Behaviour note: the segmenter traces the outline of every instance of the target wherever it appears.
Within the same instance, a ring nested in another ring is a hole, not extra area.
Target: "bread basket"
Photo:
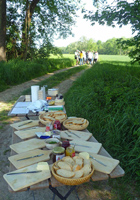
[[[65,178],[58,175],[56,173],[54,169],[54,163],[51,170],[52,170],[52,173],[56,180],[57,180],[63,184],[66,185],[79,185],[83,183],[88,181],[93,174],[94,172],[94,167],[92,164],[92,169],[91,173],[84,177],[72,179],[73,178]]]
[[[63,122],[63,126],[68,129],[73,130],[83,130],[87,128],[89,124],[89,121],[83,118],[79,118],[73,117],[75,118],[70,117],[72,118],[67,119]],[[79,123],[81,123],[81,124],[79,124],[78,123],[79,120]],[[83,121],[83,123],[82,123],[81,122]]]
[[[39,115],[39,120],[43,125],[47,125],[48,123],[52,123],[53,126],[55,119],[53,117],[51,121],[48,117],[48,121],[46,116],[46,120],[42,119],[45,117],[45,113]]]
[[[56,111],[54,112],[50,112],[44,113],[40,115],[39,116],[39,120],[42,124],[47,125],[49,123],[55,124],[54,123],[55,120],[59,120],[60,122],[61,123],[67,119],[67,117],[66,113],[65,113],[62,111]]]

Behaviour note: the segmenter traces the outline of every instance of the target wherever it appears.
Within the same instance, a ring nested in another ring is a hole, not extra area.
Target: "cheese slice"
[[[46,162],[39,162],[37,165],[37,170],[50,170],[49,167],[48,163]]]
[[[85,152],[81,152],[80,154],[79,152],[79,156],[83,158],[84,159],[89,159],[89,153]]]

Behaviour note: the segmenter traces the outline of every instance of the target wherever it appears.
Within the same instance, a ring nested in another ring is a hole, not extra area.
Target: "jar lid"
[[[56,147],[53,149],[53,153],[64,153],[65,149],[66,148],[60,147]]]

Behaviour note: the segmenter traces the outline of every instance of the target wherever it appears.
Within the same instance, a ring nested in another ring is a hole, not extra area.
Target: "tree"
[[[80,7],[80,1],[82,0],[68,0],[70,1],[60,0],[56,1],[56,0],[47,1],[41,0],[12,0],[12,2],[7,0],[9,2],[8,4],[9,8],[13,8],[17,7],[17,18],[14,20],[16,25],[16,30],[18,27],[18,29],[20,33],[20,49],[21,59],[26,59],[27,58],[27,54],[31,44],[31,42],[33,46],[33,42],[38,41],[43,38],[43,42],[46,37],[46,43],[49,41],[53,41],[53,37],[54,35],[58,35],[58,37],[62,37],[65,38],[70,34],[72,34],[72,27],[75,23],[76,12]],[[9,30],[11,30],[10,27]]]
[[[0,0],[0,61],[6,61],[6,48],[5,44],[6,38],[6,0]]]
[[[132,59],[133,57],[133,62],[134,62],[138,61],[140,64],[140,1],[138,0],[132,0],[134,1],[130,3],[125,0],[118,0],[114,1],[110,4],[107,3],[107,0],[94,0],[94,6],[96,6],[96,11],[87,11],[83,10],[84,14],[85,12],[84,18],[88,18],[92,23],[92,25],[94,25],[96,21],[97,22],[102,25],[106,24],[105,23],[109,26],[115,27],[117,23],[121,28],[124,25],[131,24],[132,32],[132,33],[136,35],[131,39],[127,40],[125,44],[128,46],[135,46],[135,49],[134,49],[129,52],[129,55]],[[123,44],[124,46],[124,42],[123,40]]]

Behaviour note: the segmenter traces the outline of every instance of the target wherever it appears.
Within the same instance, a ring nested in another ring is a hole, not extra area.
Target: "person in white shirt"
[[[96,51],[94,55],[94,63],[96,63],[98,59],[98,52]]]
[[[76,49],[75,53],[76,65],[78,65],[79,61],[79,51],[77,50]]]
[[[86,62],[86,53],[83,49],[82,54],[83,52],[83,59],[85,65]]]
[[[90,51],[88,53],[88,60],[91,65],[92,63],[93,53]]]

